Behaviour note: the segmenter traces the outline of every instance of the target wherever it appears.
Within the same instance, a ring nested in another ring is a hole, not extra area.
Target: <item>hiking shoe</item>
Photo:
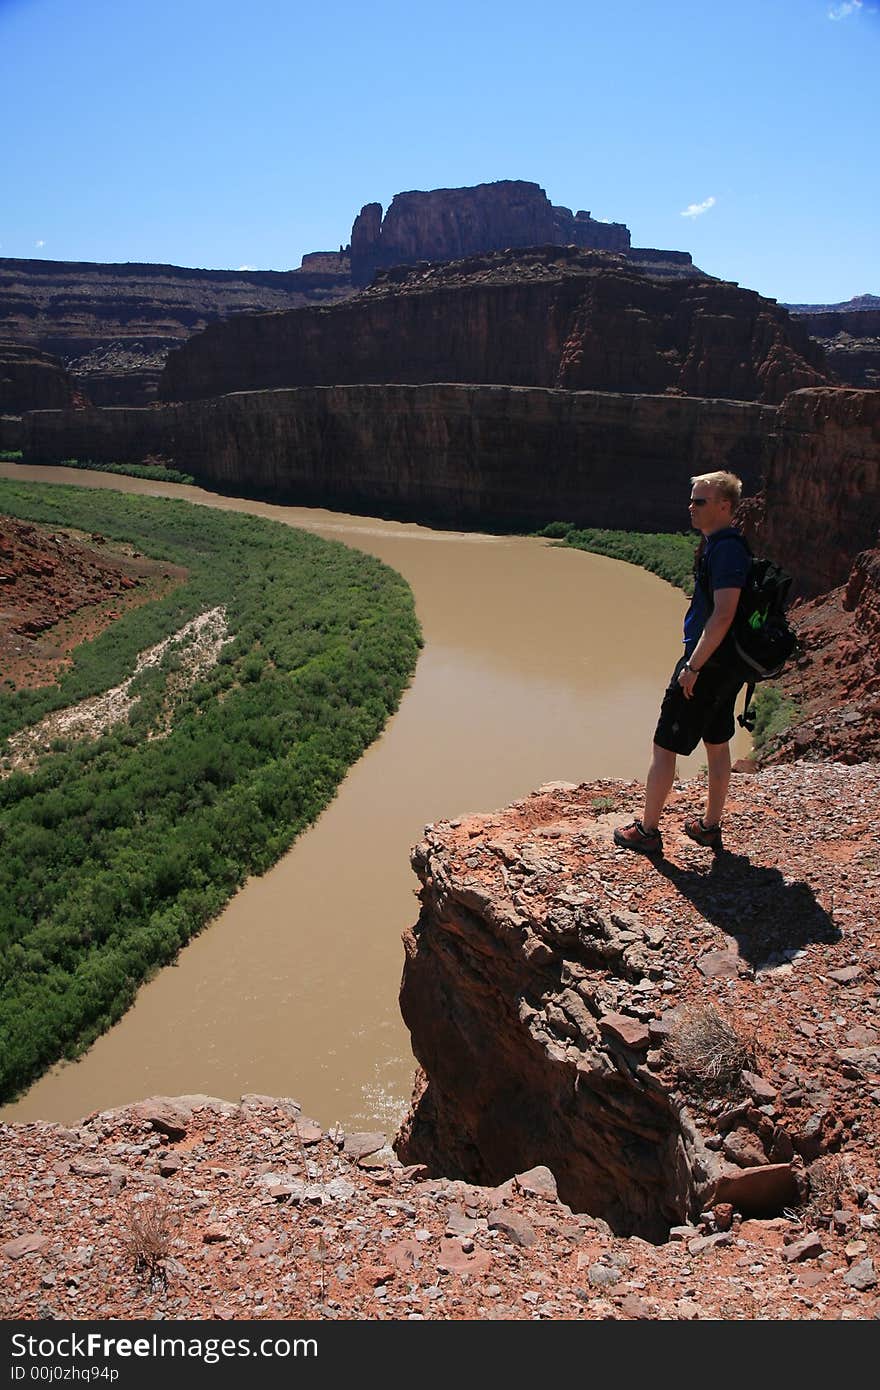
[[[636,819],[629,826],[616,829],[613,834],[614,843],[623,848],[649,854],[662,854],[662,838],[658,829],[652,830],[646,830],[640,820]]]
[[[720,823],[707,827],[701,817],[691,817],[686,820],[683,827],[684,833],[696,843],[702,846],[708,847],[717,853],[722,850],[722,832]]]

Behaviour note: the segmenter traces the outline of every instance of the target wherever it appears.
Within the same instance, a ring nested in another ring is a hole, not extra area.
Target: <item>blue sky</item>
[[[614,0],[547,7],[510,0],[301,4],[296,0],[0,0],[0,256],[93,261],[142,261],[217,268],[295,269],[305,252],[347,244],[353,218],[366,201],[389,203],[395,192],[518,178],[539,182],[553,202],[629,225],[635,245],[689,250],[700,268],[785,302],[835,302],[880,290],[880,197],[878,193],[880,0],[723,0],[720,4]]]

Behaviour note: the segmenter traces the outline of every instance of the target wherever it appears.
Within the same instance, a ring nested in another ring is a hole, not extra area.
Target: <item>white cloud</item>
[[[693,218],[700,216],[710,209],[715,205],[716,200],[714,196],[710,196],[701,203],[692,203],[679,214],[684,217]]]
[[[244,265],[240,265],[238,268],[239,271],[256,271],[256,266],[246,264]]]
[[[839,21],[849,17],[863,8],[863,0],[843,0],[843,2],[829,9],[827,13],[828,19],[832,21]]]
[[[36,249],[42,248],[45,244],[45,239],[38,239],[35,244]]]

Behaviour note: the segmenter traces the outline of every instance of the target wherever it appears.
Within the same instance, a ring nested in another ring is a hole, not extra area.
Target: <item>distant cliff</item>
[[[489,253],[446,264],[429,264],[380,272],[370,288],[338,305],[235,319],[214,325],[169,355],[159,391],[165,400],[190,400],[241,390],[342,383],[454,381],[645,393],[671,392],[777,403],[791,389],[828,383],[821,353],[800,325],[775,303],[739,286],[699,276],[656,276],[616,254],[546,246]]]
[[[60,408],[72,405],[75,399],[74,383],[58,358],[34,348],[0,341],[0,415],[18,415],[25,411]]]
[[[281,272],[202,270],[151,264],[106,264],[0,258],[0,339],[59,356],[95,403],[145,402],[154,397],[159,372],[169,349],[213,321],[235,313],[250,313],[332,299],[352,291],[346,263],[336,274],[328,270]]]
[[[377,267],[430,259],[447,260],[477,251],[545,243],[560,243],[625,252],[650,263],[656,274],[678,275],[695,273],[688,252],[631,249],[629,230],[621,224],[597,221],[587,212],[553,206],[539,185],[512,180],[471,187],[396,194],[383,222],[381,204],[368,204],[353,222],[350,247],[305,253],[299,270],[280,271],[198,269],[156,264],[109,264],[0,258],[0,338],[58,355],[90,398],[98,405],[146,404],[155,398],[158,377],[168,351],[204,326],[240,313],[255,314],[345,298],[369,280]]]
[[[837,305],[785,305],[822,348],[829,367],[844,384],[861,388],[880,389],[880,297],[866,294]]]
[[[630,247],[630,232],[623,224],[595,221],[586,210],[573,215],[569,208],[552,205],[543,189],[534,182],[503,180],[470,187],[396,193],[383,219],[380,203],[365,204],[353,225],[351,236],[351,274],[355,286],[367,285],[379,269],[422,261],[449,261],[495,250],[555,244],[626,253]]]

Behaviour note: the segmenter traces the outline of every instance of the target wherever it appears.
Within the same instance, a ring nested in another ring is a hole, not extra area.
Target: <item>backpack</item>
[[[738,716],[738,723],[749,732],[755,727],[755,712],[751,704],[756,685],[762,681],[778,677],[798,649],[798,639],[784,614],[793,578],[772,561],[754,554],[744,537],[737,535],[751,558],[747,579],[742,591],[732,625],[722,644],[724,659],[746,682],[746,696],[742,714]],[[712,602],[705,582],[703,588]]]

